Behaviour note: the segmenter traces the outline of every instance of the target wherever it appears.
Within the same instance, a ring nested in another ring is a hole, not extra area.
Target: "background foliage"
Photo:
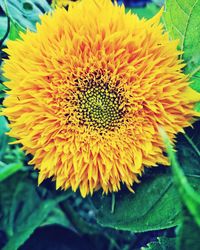
[[[160,166],[156,169],[147,169],[141,180],[142,184],[134,186],[135,194],[131,193],[124,188],[116,194],[103,195],[99,191],[92,197],[82,199],[79,193],[55,191],[54,183],[47,180],[38,188],[37,183],[37,173],[27,164],[32,155],[25,155],[20,149],[20,145],[9,144],[14,140],[5,134],[9,129],[6,117],[0,116],[0,249],[13,250],[18,249],[22,250],[41,249],[55,250],[65,249],[74,250],[78,249],[117,250],[132,250],[141,249],[145,250],[178,249],[184,250],[191,249],[200,249],[200,170],[199,163],[200,155],[199,134],[200,122],[196,121],[192,127],[186,129],[185,134],[177,135],[176,154],[172,148],[165,132],[161,131],[171,163],[171,167]],[[185,72],[191,76],[191,87],[200,93],[200,34],[198,30],[199,26],[200,0],[167,0],[165,4],[165,13],[162,21],[169,33],[171,39],[179,39],[180,49],[185,51],[182,57],[186,63]],[[51,10],[50,2],[43,0],[17,0],[14,5],[12,0],[0,0],[0,31],[1,61],[8,56],[2,50],[6,45],[6,39],[19,39],[19,32],[24,32],[28,28],[35,31],[35,25],[39,20],[39,15]],[[127,8],[141,17],[150,18],[162,7],[163,1],[155,0],[153,1],[124,1]],[[0,70],[0,102],[1,108],[6,89],[3,83],[4,79]],[[200,111],[200,106],[198,102],[195,108]]]

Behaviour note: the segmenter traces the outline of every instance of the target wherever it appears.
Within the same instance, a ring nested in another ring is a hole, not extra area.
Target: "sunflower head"
[[[5,107],[4,112],[11,122],[11,128],[10,135],[17,138],[27,152],[33,155],[32,163],[39,172],[39,183],[51,176],[56,182],[57,188],[67,189],[71,187],[75,191],[79,188],[83,197],[101,188],[105,193],[119,190],[122,183],[130,189],[133,183],[138,181],[138,175],[142,174],[144,167],[152,167],[160,163],[168,164],[167,160],[163,153],[164,147],[157,128],[161,125],[173,140],[177,132],[189,125],[194,114],[192,110],[193,105],[185,94],[188,88],[188,77],[182,73],[183,63],[178,57],[182,52],[177,50],[178,42],[169,40],[168,34],[163,32],[163,27],[159,22],[161,12],[150,20],[140,19],[135,15],[125,12],[125,8],[112,3],[107,0],[83,0],[75,7],[67,10],[57,8],[53,13],[43,16],[35,34],[29,31],[22,35],[22,40],[13,42],[9,41],[7,52],[10,58],[5,61],[4,68],[5,76],[10,80],[5,83],[9,89],[8,96],[4,102]]]

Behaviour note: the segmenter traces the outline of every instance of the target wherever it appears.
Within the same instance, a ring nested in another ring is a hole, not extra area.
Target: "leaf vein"
[[[194,9],[194,8],[198,2],[198,0],[196,0],[196,1],[191,8],[190,12],[188,16],[188,20],[186,22],[186,26],[185,31],[183,35],[183,39],[182,43],[181,50],[184,50],[185,38],[188,31],[188,27],[190,22],[192,13]]]
[[[179,29],[172,23],[173,26],[179,34],[183,37],[183,35]]]
[[[189,15],[183,8],[177,0],[175,0],[175,1],[180,9],[189,17]]]

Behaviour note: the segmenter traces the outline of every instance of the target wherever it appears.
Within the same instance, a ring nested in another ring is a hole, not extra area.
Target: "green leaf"
[[[175,181],[179,192],[181,197],[184,204],[192,215],[193,215],[194,219],[199,226],[200,226],[200,197],[199,193],[196,192],[189,183],[186,177],[177,160],[172,146],[164,130],[160,129],[161,134],[166,146],[167,150],[168,156],[170,160]]]
[[[3,78],[1,74],[2,74],[1,69],[0,67],[0,100],[1,98],[2,100],[5,96],[5,92],[7,89],[7,87],[2,84],[1,81],[2,79],[1,78]],[[1,112],[1,108],[0,106],[0,110]]]
[[[159,10],[158,6],[156,6],[156,5],[152,3],[145,6],[147,7],[144,8],[126,8],[126,11],[130,11],[135,14],[137,14],[140,18],[144,18],[143,17],[148,19],[154,16]]]
[[[160,7],[164,5],[165,0],[152,0],[153,3]]]
[[[7,17],[0,16],[0,39],[2,39],[6,33],[7,29]]]
[[[4,87],[4,85],[0,83],[0,92],[5,91],[7,89],[5,85]],[[0,73],[2,73],[1,70]]]
[[[26,30],[27,28],[33,31],[37,30],[36,29],[36,23],[41,21],[40,20],[39,16],[45,13],[45,12],[49,12],[51,9],[47,1],[45,0],[24,1],[20,0],[14,0],[16,1],[10,0],[0,0],[0,5],[4,11],[11,18],[12,22],[18,25],[21,29]]]
[[[165,24],[168,31],[172,39],[179,39],[180,41],[179,45],[180,49],[184,51],[183,58],[187,65],[185,68],[185,72],[192,75],[191,82],[192,80],[191,87],[200,92],[200,43],[199,21],[200,5],[200,0],[166,0],[166,11],[164,17]]]
[[[27,240],[37,227],[41,226],[47,218],[50,213],[57,205],[60,202],[67,198],[70,195],[67,192],[63,195],[52,198],[45,199],[41,197],[47,192],[41,188],[36,188],[36,184],[30,179],[26,173],[20,172],[12,176],[4,181],[0,183],[0,204],[4,204],[0,208],[0,228],[5,231],[9,239],[7,244],[4,248],[4,250],[16,250]]]
[[[193,125],[196,130],[187,129],[186,131],[193,137],[191,138],[185,133],[185,140],[183,140],[183,135],[177,146],[178,150],[176,154],[175,154],[167,136],[163,131],[161,131],[165,142],[167,147],[168,154],[172,164],[172,168],[176,184],[183,202],[182,209],[182,223],[179,227],[178,234],[176,242],[177,249],[184,250],[192,249],[199,250],[200,242],[199,236],[200,234],[200,197],[199,193],[195,192],[189,183],[189,181],[185,176],[176,158],[177,155],[180,163],[185,171],[188,170],[195,176],[200,176],[199,162],[200,156],[200,152],[198,146],[199,140],[199,136],[198,127],[199,121]]]
[[[158,236],[158,241],[154,242],[148,243],[146,247],[142,247],[141,250],[173,250],[177,249],[175,247],[175,243],[176,239],[175,238],[159,237]]]
[[[8,124],[6,118],[2,116],[0,116],[0,161],[1,161],[3,157],[6,150],[8,141],[8,136],[4,133],[8,132],[9,128],[8,129]]]
[[[189,212],[184,206],[183,209],[183,216],[182,221],[183,219],[182,225],[178,228],[177,232],[178,232],[176,241],[177,249],[184,250],[192,249],[193,250],[199,250],[200,246],[200,227],[198,226]]]
[[[200,70],[199,72],[200,68],[200,67],[198,67],[190,74],[192,75],[191,79],[191,83],[190,86],[195,90],[199,92],[200,92]],[[195,72],[197,73],[194,73]]]
[[[185,134],[180,133],[177,137],[176,149],[176,153],[177,159],[181,167],[187,176],[196,176],[198,179],[198,175],[200,178],[199,158],[200,160],[200,143],[199,145],[200,139],[200,135],[199,131],[200,127],[200,121],[197,122],[193,124],[193,128],[189,127],[185,129]]]
[[[60,197],[53,200],[48,200],[44,202],[42,202],[40,206],[38,206],[36,210],[31,214],[26,222],[28,224],[23,223],[20,227],[19,231],[17,232],[11,237],[10,238],[7,244],[3,249],[4,250],[17,250],[30,236],[34,231],[34,230],[40,226],[47,217],[50,211],[61,201],[67,197]]]
[[[99,228],[92,224],[87,222],[75,211],[74,210],[67,201],[60,203],[60,206],[67,217],[73,226],[79,233],[91,235],[99,233]]]
[[[61,225],[66,228],[69,228],[71,225],[69,221],[65,215],[65,214],[60,208],[56,207],[49,213],[49,215],[45,220],[42,225],[43,226],[51,225],[53,224],[57,224]]]
[[[200,102],[198,102],[197,104],[196,102],[194,109],[198,112],[200,112]]]
[[[94,195],[93,201],[95,206],[97,209],[97,222],[103,226],[111,227],[116,229],[125,230],[129,230],[135,232],[143,232],[151,230],[157,230],[176,226],[180,221],[181,206],[177,192],[173,184],[171,175],[167,173],[160,174],[153,170],[155,175],[150,175],[143,178],[140,184],[134,186],[135,194],[132,193],[126,189],[118,192],[115,196],[115,208],[113,214],[111,210],[112,202],[112,195],[106,195],[102,196],[100,192]],[[163,172],[165,171],[163,166]]]
[[[15,173],[16,172],[20,170],[23,166],[22,163],[15,163],[9,164],[7,165],[1,162],[0,163],[0,182],[4,180]]]
[[[9,129],[8,127],[8,123],[5,117],[1,116],[0,117],[0,182],[1,182],[16,172],[20,170],[23,166],[21,159],[22,158],[21,153],[22,152],[18,150],[18,148],[10,150],[8,143],[9,142],[9,138],[6,134],[6,131],[7,133]]]
[[[24,2],[23,5],[23,9],[28,11],[32,11],[33,10],[33,6],[32,3],[26,2]]]
[[[12,40],[21,39],[20,36],[20,32],[25,32],[25,30],[20,26],[16,23],[12,21],[11,23],[9,35],[9,39]]]

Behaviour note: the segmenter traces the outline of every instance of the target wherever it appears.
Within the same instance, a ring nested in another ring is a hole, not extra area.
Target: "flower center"
[[[101,84],[98,83],[94,84],[88,84],[83,90],[79,90],[78,99],[78,116],[80,124],[84,124],[92,127],[96,129],[105,130],[112,130],[120,125],[120,124],[125,112],[123,105],[123,100],[122,95],[115,90],[108,87],[108,84]]]

